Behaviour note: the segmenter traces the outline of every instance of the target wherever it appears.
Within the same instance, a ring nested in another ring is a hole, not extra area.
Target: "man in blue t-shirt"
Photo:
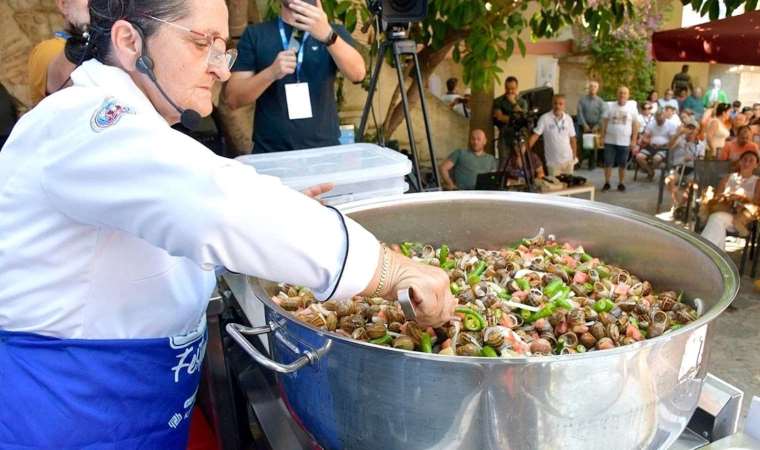
[[[281,15],[277,19],[247,27],[238,45],[239,54],[230,79],[225,88],[225,102],[234,109],[256,102],[253,137],[253,153],[264,153],[326,146],[339,144],[339,127],[334,86],[338,69],[350,82],[359,82],[365,78],[366,70],[363,58],[354,47],[350,34],[341,26],[330,24],[318,0],[316,6],[301,0],[282,0]]]

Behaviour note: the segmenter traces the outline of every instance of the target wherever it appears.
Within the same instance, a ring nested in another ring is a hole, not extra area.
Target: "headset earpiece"
[[[154,66],[152,59],[148,55],[143,55],[137,58],[136,65],[136,69],[141,73],[147,75],[152,78]]]

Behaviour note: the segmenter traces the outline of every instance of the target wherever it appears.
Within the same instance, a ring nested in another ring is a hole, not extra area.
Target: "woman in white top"
[[[716,190],[717,198],[732,203],[732,210],[743,204],[760,204],[760,184],[757,176],[752,173],[758,166],[758,154],[752,150],[743,154],[739,161],[739,170],[725,177],[719,184]],[[734,212],[718,211],[711,214],[701,235],[722,249],[725,249],[725,240],[727,231],[736,231],[734,224]]]
[[[707,123],[705,134],[705,139],[707,144],[706,155],[707,159],[715,159],[720,153],[724,145],[726,140],[730,135],[730,131],[725,124],[729,119],[730,105],[726,103],[717,104],[714,115]]]

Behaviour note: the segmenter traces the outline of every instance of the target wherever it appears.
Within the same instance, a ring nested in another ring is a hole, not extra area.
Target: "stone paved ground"
[[[740,293],[733,304],[737,309],[725,311],[717,320],[715,333],[712,338],[712,352],[709,363],[709,372],[744,391],[745,397],[743,415],[746,415],[751,397],[760,393],[760,293],[754,289],[748,268],[742,278]],[[657,193],[657,182],[646,182],[643,176],[637,182],[633,182],[633,171],[627,171],[626,193],[620,193],[615,190],[617,175],[613,173],[613,190],[605,193],[600,192],[603,181],[602,168],[593,171],[579,170],[576,174],[587,178],[597,187],[596,200],[651,214],[655,214]],[[743,240],[728,243],[727,249],[738,266]],[[665,220],[670,220],[668,211],[657,216]],[[669,209],[670,201],[666,196],[665,209]]]

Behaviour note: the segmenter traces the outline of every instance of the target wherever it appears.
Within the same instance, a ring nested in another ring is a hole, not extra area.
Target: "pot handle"
[[[245,336],[252,336],[269,333],[275,330],[269,325],[254,327],[248,327],[234,323],[228,323],[225,328],[229,334],[256,362],[273,371],[286,374],[295,372],[308,364],[316,363],[319,356],[315,353],[307,350],[304,355],[289,364],[282,364],[272,360],[265,356],[248,341]]]

